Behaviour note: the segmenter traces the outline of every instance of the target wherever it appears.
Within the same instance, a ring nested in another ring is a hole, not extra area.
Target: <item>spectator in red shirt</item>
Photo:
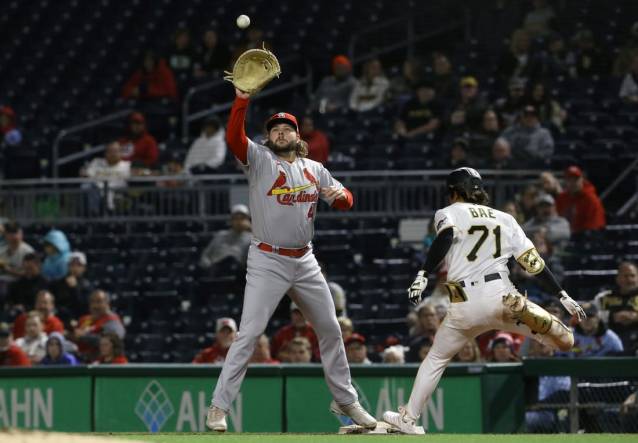
[[[123,87],[122,96],[127,99],[148,100],[167,98],[177,101],[178,96],[176,82],[173,73],[164,59],[158,59],[153,51],[147,51],[144,55],[142,67],[135,71]]]
[[[110,332],[105,332],[100,336],[99,345],[99,358],[92,363],[97,364],[127,364],[128,360],[124,354],[124,348],[122,339],[117,334]]]
[[[4,325],[0,325],[0,367],[5,366],[31,366],[31,363],[27,355],[17,346],[12,342],[10,330],[9,330],[8,326],[3,324]]]
[[[296,337],[306,337],[310,343],[312,348],[312,354],[319,361],[319,349],[317,337],[313,329],[308,323],[297,305],[293,302],[290,306],[291,323],[279,329],[275,334],[272,340],[271,350],[276,359],[283,360],[278,353],[291,341]]]
[[[270,351],[270,341],[267,335],[263,334],[258,338],[256,345],[254,353],[249,362],[253,364],[278,364],[281,363],[277,360],[272,358]]]
[[[301,125],[301,130],[300,134],[302,139],[308,144],[308,158],[321,163],[325,165],[328,160],[330,149],[330,143],[325,133],[315,128],[313,117],[307,116],[303,118]]]
[[[47,335],[53,332],[64,333],[64,324],[55,314],[55,298],[48,290],[42,290],[37,293],[35,301],[35,309],[40,315],[43,327],[43,330]],[[25,329],[28,313],[25,312],[19,315],[14,322],[13,335],[15,339],[25,336]]]
[[[574,165],[567,168],[565,172],[565,190],[559,194],[556,200],[556,205],[558,213],[570,222],[572,233],[579,233],[584,231],[604,229],[606,225],[605,210],[593,184],[584,178],[582,169]]]
[[[83,316],[78,320],[77,325],[73,333],[73,339],[77,342],[80,355],[87,361],[93,361],[98,357],[100,336],[105,332],[110,332],[115,334],[121,339],[125,334],[124,326],[119,316],[110,310],[110,297],[105,291],[97,289],[91,295],[89,301],[89,314]]]
[[[147,131],[145,118],[143,114],[139,112],[132,112],[128,119],[129,125],[127,134],[118,141],[121,147],[122,160],[129,161],[149,167],[153,167],[158,163],[159,151],[156,139]]]
[[[225,317],[223,318],[219,318],[216,323],[216,330],[215,341],[212,346],[206,348],[196,355],[192,363],[220,363],[224,362],[229,349],[237,334],[237,327],[236,322],[231,318]]]

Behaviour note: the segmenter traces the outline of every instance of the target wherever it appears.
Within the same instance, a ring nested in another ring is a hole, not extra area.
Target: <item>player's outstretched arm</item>
[[[436,270],[445,257],[451,246],[453,241],[453,228],[450,227],[441,231],[434,240],[429,250],[424,264],[418,273],[415,280],[408,290],[409,301],[414,305],[419,304],[423,292],[427,286],[427,276]]]
[[[247,154],[248,140],[245,131],[245,117],[249,101],[249,94],[235,88],[236,96],[229,117],[226,133],[226,140],[230,149],[238,160],[243,164],[247,164]]]
[[[545,264],[543,260],[534,247],[517,259],[518,263],[529,273],[536,276],[544,286],[559,297],[561,303],[571,316],[576,316],[579,322],[586,318],[586,314],[580,305],[568,295],[566,291],[561,286],[552,272]]]

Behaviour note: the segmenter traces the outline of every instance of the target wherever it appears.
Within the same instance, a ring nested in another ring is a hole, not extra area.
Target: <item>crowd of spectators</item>
[[[124,325],[118,315],[111,310],[109,293],[99,289],[93,289],[90,283],[84,276],[87,266],[87,257],[82,251],[71,251],[71,245],[64,232],[56,229],[50,230],[40,241],[37,248],[25,242],[22,227],[13,220],[2,224],[3,243],[0,250],[0,366],[8,365],[27,366],[43,364],[114,363],[126,363],[123,349]]]
[[[320,126],[324,115],[343,113],[370,115],[385,109],[391,111],[390,136],[399,143],[435,142],[436,165],[445,168],[465,166],[503,170],[544,167],[555,151],[555,139],[565,133],[571,116],[553,92],[557,78],[586,79],[612,75],[620,79],[618,97],[628,105],[638,104],[638,56],[636,52],[638,26],[613,62],[601,48],[591,30],[584,28],[570,36],[561,34],[559,12],[545,1],[537,0],[527,15],[510,15],[505,26],[493,26],[491,33],[503,33],[498,40],[507,44],[492,49],[502,51],[491,83],[454,63],[452,55],[438,50],[406,59],[396,74],[378,58],[368,59],[359,70],[345,54],[332,57],[330,75],[324,77],[308,100],[301,126],[301,136],[309,145],[309,157],[324,164],[331,160],[330,132]],[[3,357],[39,364],[63,361],[124,363],[123,348],[124,326],[119,316],[110,309],[110,294],[93,286],[84,276],[88,266],[86,254],[73,250],[62,230],[53,230],[44,237],[39,251],[24,241],[21,227],[13,222],[4,224],[5,245],[0,250],[0,293],[3,305],[1,337]],[[133,176],[167,173],[180,176],[215,173],[226,161],[225,126],[216,118],[207,119],[184,158],[162,159],[158,140],[149,132],[147,117],[140,111],[129,114],[121,137],[106,144],[104,156],[94,159],[80,170],[80,175],[93,179],[88,204],[91,213],[117,209],[119,192]],[[250,27],[243,42],[232,49],[212,28],[198,35],[180,25],[164,51],[146,51],[121,88],[121,97],[143,107],[150,102],[175,106],[191,84],[220,77],[236,56],[248,48],[270,46],[259,27]],[[605,210],[595,188],[582,168],[573,164],[564,170],[564,182],[548,172],[502,208],[516,217],[559,279],[562,275],[561,260],[569,239],[606,227]],[[577,342],[573,356],[635,354],[638,340],[637,266],[626,261],[618,267],[617,287],[600,294],[586,307],[591,319],[575,327]],[[332,281],[331,286],[349,360],[354,363],[421,361],[427,353],[448,304],[440,284],[408,318],[410,335],[396,342],[388,340],[381,350],[372,346],[347,317],[345,291]],[[254,362],[288,362],[319,361],[316,335],[294,302],[290,311],[290,322],[271,337],[260,337],[255,353]],[[243,272],[250,239],[250,214],[244,205],[233,207],[229,229],[217,233],[201,254],[200,267],[212,276],[229,261],[237,265],[237,276]],[[472,341],[455,357],[456,361],[517,361],[527,350],[520,336],[496,331]],[[221,362],[238,329],[232,317],[217,320],[214,343],[195,357],[198,362]],[[551,310],[555,300],[532,278],[514,267],[511,276],[531,299]],[[19,145],[23,137],[14,110],[8,106],[0,107],[0,130],[5,146]]]

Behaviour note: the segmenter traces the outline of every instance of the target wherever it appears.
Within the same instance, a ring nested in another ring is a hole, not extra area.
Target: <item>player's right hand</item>
[[[421,296],[423,292],[427,286],[428,280],[425,276],[425,271],[421,270],[418,273],[416,278],[408,290],[408,295],[410,303],[415,306],[418,305],[421,300]]]
[[[586,318],[586,314],[582,307],[574,300],[563,290],[560,294],[561,295],[560,300],[561,303],[571,316],[576,316],[579,323]]]
[[[250,96],[250,94],[242,91],[237,88],[235,88],[236,96],[243,99],[248,99]]]

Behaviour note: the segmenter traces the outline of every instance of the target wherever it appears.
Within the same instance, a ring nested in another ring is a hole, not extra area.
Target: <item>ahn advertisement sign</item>
[[[91,401],[91,377],[40,377],[24,378],[0,377],[0,428],[12,428],[50,430],[74,432],[86,432],[91,431],[90,405]]]
[[[95,432],[205,432],[205,419],[216,379],[212,377],[96,377],[95,388]],[[247,377],[244,381],[241,392],[232,406],[228,419],[229,431],[242,432],[281,432],[282,428],[281,405],[282,379],[278,377]],[[268,408],[262,407],[266,401]]]

